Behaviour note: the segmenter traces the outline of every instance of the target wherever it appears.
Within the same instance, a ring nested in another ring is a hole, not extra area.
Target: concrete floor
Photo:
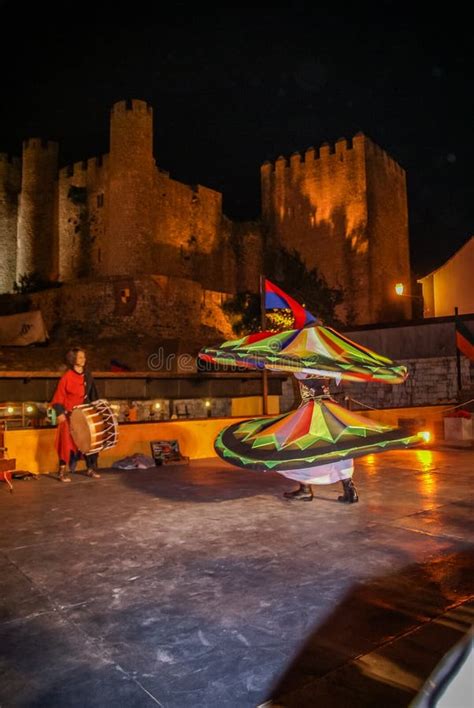
[[[407,706],[445,652],[464,635],[474,616],[472,481],[474,454],[472,450],[389,452],[356,460],[355,481],[362,500],[356,506],[338,504],[339,484],[317,488],[317,499],[310,503],[290,503],[281,494],[295,485],[276,473],[260,474],[240,471],[215,460],[195,462],[188,466],[122,472],[105,471],[100,481],[77,476],[69,486],[49,478],[14,481],[14,494],[0,484],[0,707],[11,706],[163,706],[168,708],[284,706],[365,707]]]

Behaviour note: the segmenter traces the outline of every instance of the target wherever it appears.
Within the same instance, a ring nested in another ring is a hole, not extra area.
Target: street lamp
[[[395,286],[395,291],[398,296],[402,296],[404,293],[404,287],[403,283],[397,283]]]
[[[413,299],[419,299],[423,300],[423,296],[421,295],[412,295],[404,293],[404,291],[405,287],[403,283],[397,283],[395,286],[395,291],[398,297],[407,297]]]

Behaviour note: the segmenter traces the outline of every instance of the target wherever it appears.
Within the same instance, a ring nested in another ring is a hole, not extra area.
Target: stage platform
[[[103,470],[100,481],[76,475],[70,484],[61,484],[51,476],[14,481],[14,494],[0,484],[0,706],[58,707],[159,706],[166,708],[241,708],[265,706],[344,708],[408,706],[443,655],[466,633],[474,615],[472,479],[474,466],[473,450],[421,450],[377,454],[357,460],[354,479],[361,498],[357,505],[338,503],[339,485],[317,487],[313,502],[286,502],[281,494],[296,485],[277,473],[242,472],[215,459],[193,461],[189,466],[130,471]]]

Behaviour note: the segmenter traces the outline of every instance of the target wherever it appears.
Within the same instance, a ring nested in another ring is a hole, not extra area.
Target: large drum
[[[93,402],[77,406],[73,408],[70,418],[70,432],[75,444],[80,451],[85,454],[94,454],[113,447],[116,445],[118,438],[118,423],[115,415],[108,402],[102,398]]]

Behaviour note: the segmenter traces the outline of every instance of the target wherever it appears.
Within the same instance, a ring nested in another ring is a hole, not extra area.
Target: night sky
[[[148,100],[154,108],[155,156],[159,165],[179,181],[202,184],[223,191],[225,213],[236,220],[258,217],[260,196],[259,168],[263,161],[363,131],[401,164],[407,172],[412,265],[416,275],[423,275],[442,264],[474,233],[474,142],[473,138],[472,29],[456,3],[416,20],[413,3],[385,2],[337,9],[298,5],[281,9],[260,8],[240,9],[176,3],[167,11],[154,4],[140,1],[126,3],[43,3],[34,7],[0,0],[1,72],[0,151],[20,154],[22,138],[41,136],[60,141],[60,165],[108,151],[108,122],[111,103],[128,97]]]

